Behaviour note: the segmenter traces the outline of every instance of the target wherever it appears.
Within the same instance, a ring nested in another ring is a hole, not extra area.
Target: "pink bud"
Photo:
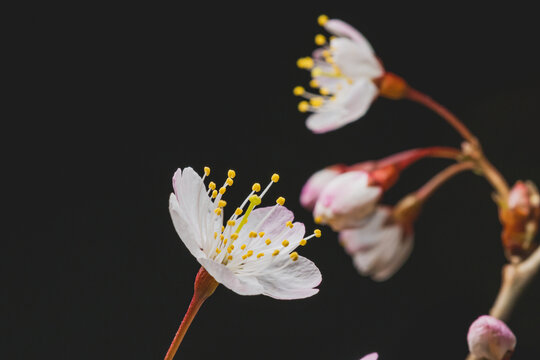
[[[316,202],[320,194],[326,185],[332,180],[339,175],[344,172],[346,168],[345,165],[340,165],[338,164],[318,171],[311,176],[302,188],[300,198],[300,202],[305,209],[309,210],[313,210]]]
[[[516,343],[516,338],[512,331],[507,327],[505,323],[493,317],[487,315],[483,315],[473,322],[469,329],[467,337],[469,350],[476,358],[484,358],[488,360],[507,360],[514,350]]]
[[[367,355],[360,359],[361,360],[377,360],[378,358],[378,353],[371,353]]]
[[[357,226],[363,222],[367,216],[373,212],[382,193],[382,188],[379,186],[373,186],[369,185],[369,174],[364,171],[352,171],[337,176],[326,185],[320,194],[315,206],[314,213],[315,218],[319,218],[324,223],[328,224],[336,231]]]

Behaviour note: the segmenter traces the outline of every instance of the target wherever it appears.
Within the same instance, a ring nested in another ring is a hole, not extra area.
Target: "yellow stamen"
[[[212,198],[216,198],[218,193],[217,190],[213,190],[212,194]]]
[[[219,248],[216,248],[216,252],[218,255],[221,251]]]
[[[246,244],[244,244],[240,247],[242,251],[243,250],[246,248]]]
[[[317,215],[314,219],[314,221],[317,225],[318,224],[322,223],[322,217],[318,216]]]
[[[247,255],[243,255],[242,258],[244,261],[248,256]]]
[[[317,21],[320,26],[324,26],[328,21],[328,19],[329,19],[327,15],[326,15],[323,14],[318,17]]]
[[[253,255],[253,250],[249,250],[249,251],[245,254],[249,257]]]
[[[317,229],[314,230],[315,237],[320,238],[322,235],[321,230]]]
[[[322,69],[317,67],[312,70],[311,75],[313,77],[317,77],[322,75],[323,73]]]
[[[322,56],[325,58],[327,58],[331,56],[331,52],[328,50],[326,49],[322,51]]]
[[[253,238],[257,237],[257,233],[253,231],[252,230],[249,234],[250,239],[251,238]]]
[[[227,178],[226,183],[228,186],[232,186],[233,185],[233,181],[232,178],[228,177],[230,178]]]
[[[236,215],[238,216],[242,214],[243,210],[241,208],[237,208],[235,211],[235,215]]]
[[[312,88],[318,88],[320,86],[317,80],[316,79],[312,79],[309,84]]]
[[[298,110],[303,113],[308,111],[309,109],[309,104],[306,100],[302,101],[298,104]]]
[[[293,252],[289,255],[290,257],[293,261],[299,260],[298,259],[298,254],[297,252]]]
[[[315,37],[315,44],[321,46],[325,44],[326,42],[326,38],[325,36],[321,34],[317,34]]]
[[[221,215],[221,209],[220,208],[217,208],[214,210],[215,214],[219,215],[217,216]]]
[[[225,238],[223,242],[224,245],[226,245],[228,241],[229,240]]]
[[[228,170],[228,177],[232,179],[235,179],[233,178],[237,175],[236,174],[234,170]]]
[[[330,92],[328,88],[321,87],[319,91],[320,91],[321,95],[325,95],[325,96],[330,94]]]
[[[259,253],[257,256],[257,258],[260,258],[264,256],[264,253]]]
[[[229,255],[228,258],[228,260],[233,260],[233,256],[231,255]]]
[[[297,96],[300,96],[304,94],[305,93],[305,89],[301,86],[296,86],[293,90],[293,94]]]
[[[222,208],[226,206],[227,205],[226,201],[222,200],[221,199],[218,203],[218,207]]]
[[[250,203],[242,220],[235,232],[235,233],[239,233],[243,226],[247,223],[248,219],[249,216],[254,207],[260,204],[261,203],[261,199],[256,195],[252,195],[249,199]]]
[[[225,187],[221,187],[219,190],[219,193],[223,195],[226,191],[226,188]]]
[[[227,223],[227,225],[232,227],[233,226],[235,225],[235,221],[233,220],[228,220]]]
[[[310,104],[314,107],[319,107],[323,105],[324,99],[321,97],[314,97],[310,99]]]
[[[259,232],[258,236],[259,234],[259,237],[263,238],[261,237],[264,237],[265,233],[263,232]]]
[[[215,190],[216,186],[217,185],[213,182],[210,182],[208,186],[209,189],[214,190]]]
[[[286,240],[283,240],[282,244],[285,248],[286,247],[289,245],[289,241],[285,239]]]
[[[254,183],[252,187],[252,191],[257,192],[259,192],[261,189],[261,185],[258,183]]]
[[[273,256],[277,256],[279,254],[279,250],[276,249],[276,251],[275,249],[272,255]]]
[[[210,171],[211,171],[209,167],[204,167],[204,172],[206,176],[209,176],[210,175]]]
[[[270,239],[266,239],[268,240],[265,240],[266,245],[270,245],[271,244],[271,240]]]
[[[278,174],[274,173],[271,178],[271,181],[275,183],[277,183],[278,182],[280,178]]]
[[[234,249],[234,245],[230,245],[227,249],[227,252],[230,254]]]
[[[307,241],[304,239],[302,239],[299,243],[299,245],[304,246],[306,245]]]
[[[281,197],[279,197],[276,201],[276,203],[282,206],[283,206],[285,202],[285,198]]]
[[[292,221],[288,221],[286,224],[287,227],[292,228],[293,228],[293,224]]]
[[[238,238],[238,234],[234,233],[232,235],[231,233],[231,238],[232,240],[236,240]]]

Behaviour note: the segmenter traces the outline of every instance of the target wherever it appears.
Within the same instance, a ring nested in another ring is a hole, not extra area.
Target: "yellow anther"
[[[311,79],[309,85],[313,88],[318,88],[320,86],[317,80],[315,79]]]
[[[241,208],[237,208],[235,211],[235,215],[236,215],[238,216],[242,214],[243,210]]]
[[[315,44],[321,46],[325,44],[326,42],[326,38],[325,36],[321,34],[317,34],[315,37]]]
[[[275,251],[272,253],[272,256],[277,256],[279,254],[279,250],[275,249],[277,250],[273,250]]]
[[[219,190],[219,193],[223,195],[226,191],[226,188],[225,187],[221,187]]]
[[[271,244],[271,240],[270,239],[266,239],[268,240],[265,240],[266,245],[270,245]]]
[[[222,200],[221,199],[218,203],[218,207],[222,208],[226,206],[227,205],[226,201]]]
[[[218,193],[217,190],[213,190],[212,194],[212,198],[216,198]]]
[[[228,258],[228,260],[233,260],[233,256],[231,255],[229,255]]]
[[[216,233],[218,232],[214,232],[214,239],[216,239],[218,234]]]
[[[233,185],[233,181],[232,178],[228,177],[230,178],[227,178],[226,183],[228,186],[232,186]]]
[[[271,178],[272,182],[276,183],[278,182],[280,178],[278,174],[274,173]]]
[[[302,239],[299,243],[299,245],[304,246],[306,245],[307,241],[304,239]]]
[[[310,69],[314,66],[314,62],[312,58],[310,57],[304,57],[297,60],[297,66],[302,69]]]
[[[232,235],[231,233],[231,238],[232,240],[236,240],[238,238],[238,234],[234,233]]]
[[[244,261],[248,256],[247,255],[243,255],[242,258]]]
[[[219,248],[216,248],[216,252],[218,255],[221,251]]]
[[[261,189],[261,185],[258,183],[254,183],[252,187],[252,191],[257,192],[259,192]]]
[[[321,97],[314,97],[310,99],[310,104],[314,107],[319,107],[323,105],[324,99]]]
[[[329,37],[330,42],[331,41],[337,38],[337,37],[332,35],[332,36]]]
[[[286,240],[283,240],[282,244],[285,248],[286,247],[289,245],[289,241],[285,239]]]
[[[302,101],[298,104],[298,110],[303,113],[308,111],[309,109],[309,104],[306,100]]]
[[[322,236],[321,230],[317,229],[314,230],[315,237],[319,238],[320,237]]]
[[[227,223],[228,226],[233,226],[235,225],[235,221],[233,220],[228,220]]]
[[[217,216],[221,215],[221,209],[220,208],[217,208],[214,210],[215,214],[219,215]]]
[[[317,77],[322,75],[323,73],[322,69],[317,67],[315,68],[311,71],[311,76],[313,77]]]
[[[252,230],[249,234],[250,239],[251,238],[253,238],[257,237],[257,233],[253,231]]]
[[[336,96],[334,95],[330,97],[331,102],[332,101],[335,101],[336,100]]]
[[[263,238],[261,237],[264,237],[265,233],[263,232],[259,232],[258,236],[259,234],[259,237]]]
[[[276,203],[282,206],[283,206],[285,202],[285,198],[281,197],[279,197],[276,201]]]
[[[211,171],[209,167],[204,167],[204,172],[206,176],[209,176],[210,175],[210,171]]]
[[[217,185],[213,182],[210,182],[208,186],[209,189],[214,190],[215,190],[216,186]]]
[[[299,260],[298,259],[298,254],[297,252],[293,252],[289,255],[290,257],[293,261]]]
[[[321,216],[317,216],[314,218],[314,222],[317,224],[323,223],[322,222],[322,218]]]
[[[223,225],[221,228],[221,233],[223,233],[225,229],[225,228]]]
[[[333,58],[334,57],[328,56],[330,57],[325,58],[326,62],[328,62],[330,64],[335,64],[335,62]],[[337,72],[335,67],[334,70],[336,75],[340,75],[341,73],[341,69],[340,71],[338,67],[339,72],[338,70]]]
[[[260,258],[264,256],[264,253],[259,253],[257,256],[257,258]]]
[[[234,179],[234,178],[236,175],[235,171],[231,169],[232,170],[228,170],[228,177],[232,179]]]
[[[320,26],[324,26],[328,21],[328,16],[323,14],[318,17],[317,21]]]
[[[234,245],[230,245],[227,249],[227,252],[230,254],[234,249]]]
[[[249,251],[245,254],[249,257],[253,255],[253,250],[249,250]]]
[[[292,221],[288,221],[286,224],[287,227],[292,228],[293,228],[293,224]]]
[[[325,58],[327,58],[331,56],[331,52],[328,50],[326,49],[322,51],[322,56]]]
[[[321,94],[321,95],[325,95],[325,96],[330,94],[330,92],[328,88],[323,87],[319,90]]]
[[[223,241],[224,237],[224,236],[222,233],[220,236],[220,240]]]
[[[223,242],[224,245],[226,245],[228,241],[229,240],[225,238]]]
[[[304,94],[305,93],[305,89],[301,86],[296,86],[293,90],[293,94],[297,96],[300,96]]]
[[[244,250],[246,248],[246,244],[244,244],[241,246],[241,250]]]

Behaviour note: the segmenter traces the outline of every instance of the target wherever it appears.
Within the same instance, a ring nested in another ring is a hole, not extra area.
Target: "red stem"
[[[439,147],[431,147],[412,149],[391,155],[376,162],[376,167],[382,167],[390,165],[395,165],[400,171],[403,170],[417,161],[427,157],[437,158],[458,159],[463,153],[458,149],[450,147]]]
[[[172,360],[177,352],[179,346],[198,311],[204,302],[215,290],[219,284],[215,280],[203,267],[201,267],[196,277],[194,288],[194,294],[190,304],[186,313],[172,342],[164,359],[167,360]]]
[[[440,104],[427,95],[420,92],[414,89],[409,87],[407,91],[406,98],[413,101],[417,102],[427,107],[437,113],[459,132],[461,136],[472,144],[476,146],[478,145],[478,140],[462,122],[451,112],[445,107]]]

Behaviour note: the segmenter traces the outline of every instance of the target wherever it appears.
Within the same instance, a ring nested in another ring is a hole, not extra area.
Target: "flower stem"
[[[438,114],[460,133],[462,137],[474,145],[478,145],[478,140],[464,124],[451,112],[445,107],[440,104],[427,95],[420,92],[414,89],[409,87],[407,91],[406,98],[413,101],[417,102],[427,107],[432,110]]]
[[[167,360],[172,360],[177,352],[178,348],[184,337],[189,327],[203,303],[215,290],[219,284],[203,267],[201,267],[196,277],[194,287],[194,294],[190,304],[186,313],[174,338],[164,359]]]
[[[434,147],[419,148],[403,151],[389,156],[380,160],[375,163],[376,167],[383,167],[389,165],[396,165],[401,170],[403,170],[417,161],[427,157],[451,159],[456,160],[464,154],[459,149],[451,147],[434,146]]]

